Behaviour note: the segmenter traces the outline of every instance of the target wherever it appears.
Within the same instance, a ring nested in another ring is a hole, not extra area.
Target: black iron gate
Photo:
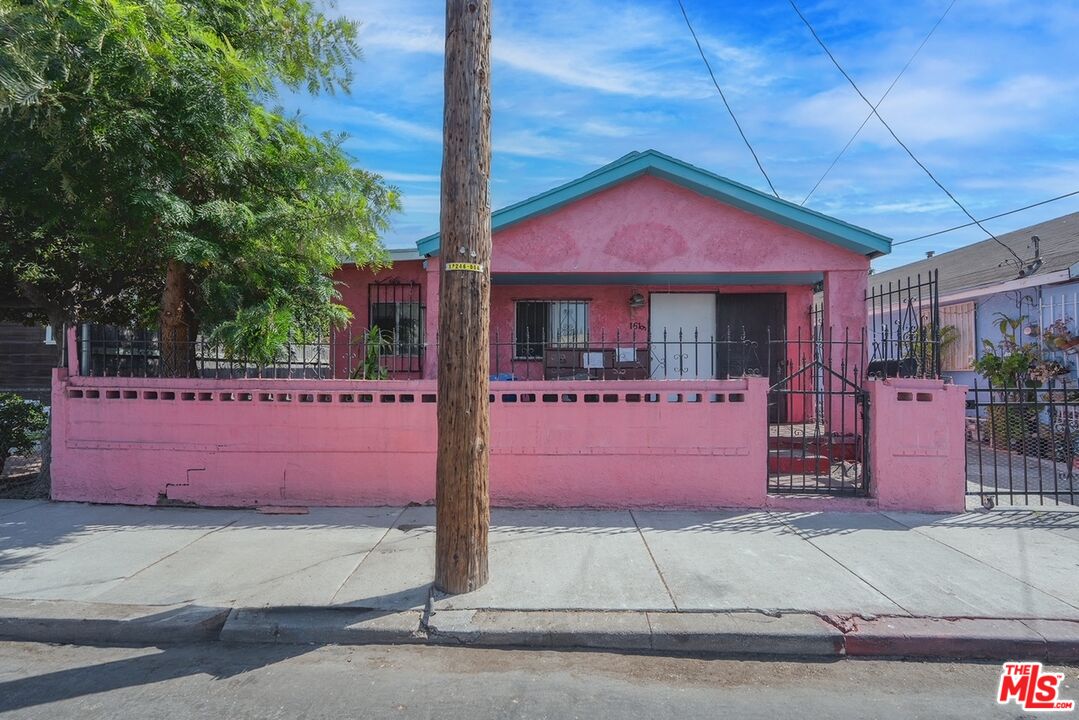
[[[788,372],[768,389],[769,417],[783,420],[770,422],[768,428],[768,493],[847,495],[866,496],[869,490],[869,473],[867,427],[869,398],[864,386],[864,341],[860,338],[835,340],[816,329],[810,339],[783,342]]]
[[[1037,506],[1079,506],[1079,387],[1074,380],[1051,380],[1043,387],[1003,387],[975,382],[967,393],[966,455],[967,495],[980,498],[983,507],[1039,505]]]

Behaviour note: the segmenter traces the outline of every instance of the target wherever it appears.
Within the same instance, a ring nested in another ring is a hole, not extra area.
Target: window
[[[368,284],[368,328],[377,327],[389,347],[379,354],[386,356],[400,356],[417,358],[423,355],[425,310],[422,304],[422,286],[415,282],[402,281],[396,277],[385,281]]]
[[[52,345],[57,343],[56,342],[53,326],[49,325],[46,325],[44,335],[44,343]]]
[[[582,347],[588,344],[588,303],[584,301],[555,300],[550,301],[521,300],[516,302],[515,347],[515,356],[519,358],[541,358],[545,347]]]
[[[401,356],[417,356],[421,354],[423,342],[424,310],[418,302],[372,302],[369,307],[369,328],[377,327],[382,335],[392,346],[387,354]]]
[[[969,370],[976,354],[975,329],[975,306],[973,301],[951,305],[940,306],[939,313],[942,336],[945,332],[945,328],[951,327],[955,329],[954,339],[947,343],[941,354],[941,369],[947,371],[960,371]]]

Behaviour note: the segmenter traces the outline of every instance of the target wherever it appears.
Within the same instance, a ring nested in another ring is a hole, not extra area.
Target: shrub
[[[27,455],[31,454],[48,426],[48,418],[46,413],[38,403],[26,400],[13,393],[0,393],[0,473],[2,473],[8,457],[15,455]]]

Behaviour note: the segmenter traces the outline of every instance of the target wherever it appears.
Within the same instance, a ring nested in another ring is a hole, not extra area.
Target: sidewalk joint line
[[[887,600],[891,602],[908,616],[913,616],[913,613],[887,594],[835,557],[813,542],[811,537],[800,532],[793,526],[770,510],[765,510],[765,512],[772,516],[781,524],[797,536],[841,567],[873,590],[877,592]]]
[[[219,531],[227,528],[238,522],[242,518],[238,517],[225,524],[209,530],[180,547],[138,570],[117,583],[117,587],[130,580],[147,570],[159,564],[185,550],[201,540]],[[108,592],[107,590],[102,592]]]
[[[1010,573],[1003,569],[994,566],[968,553],[926,533],[915,527],[908,526],[900,521],[889,518],[911,531],[959,554],[970,559],[983,566],[1006,576],[1035,591],[1046,595],[1074,609],[1079,610],[1079,606],[1055,595],[1051,592],[1033,585],[1025,580]]]
[[[633,510],[628,511],[634,523],[638,533],[655,568],[663,586],[668,595],[675,611],[680,610],[671,590],[641,529]]]
[[[406,505],[400,509],[377,542],[372,546],[370,550],[363,554],[356,566],[346,575],[330,598],[329,603],[332,605],[336,600],[337,596],[351,578],[360,568],[367,558],[374,554],[388,535],[391,530],[395,528],[401,517],[405,511],[410,506]]]

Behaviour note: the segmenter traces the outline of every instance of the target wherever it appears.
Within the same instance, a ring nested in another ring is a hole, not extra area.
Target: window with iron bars
[[[518,300],[515,304],[515,356],[519,359],[537,359],[542,357],[544,349],[550,347],[577,347],[586,346],[588,342],[588,302],[577,300]]]
[[[414,357],[422,354],[424,339],[425,309],[420,302],[420,285],[415,283],[394,283],[390,284],[373,284],[369,286],[369,330],[377,327],[381,335],[391,347],[385,355]]]

